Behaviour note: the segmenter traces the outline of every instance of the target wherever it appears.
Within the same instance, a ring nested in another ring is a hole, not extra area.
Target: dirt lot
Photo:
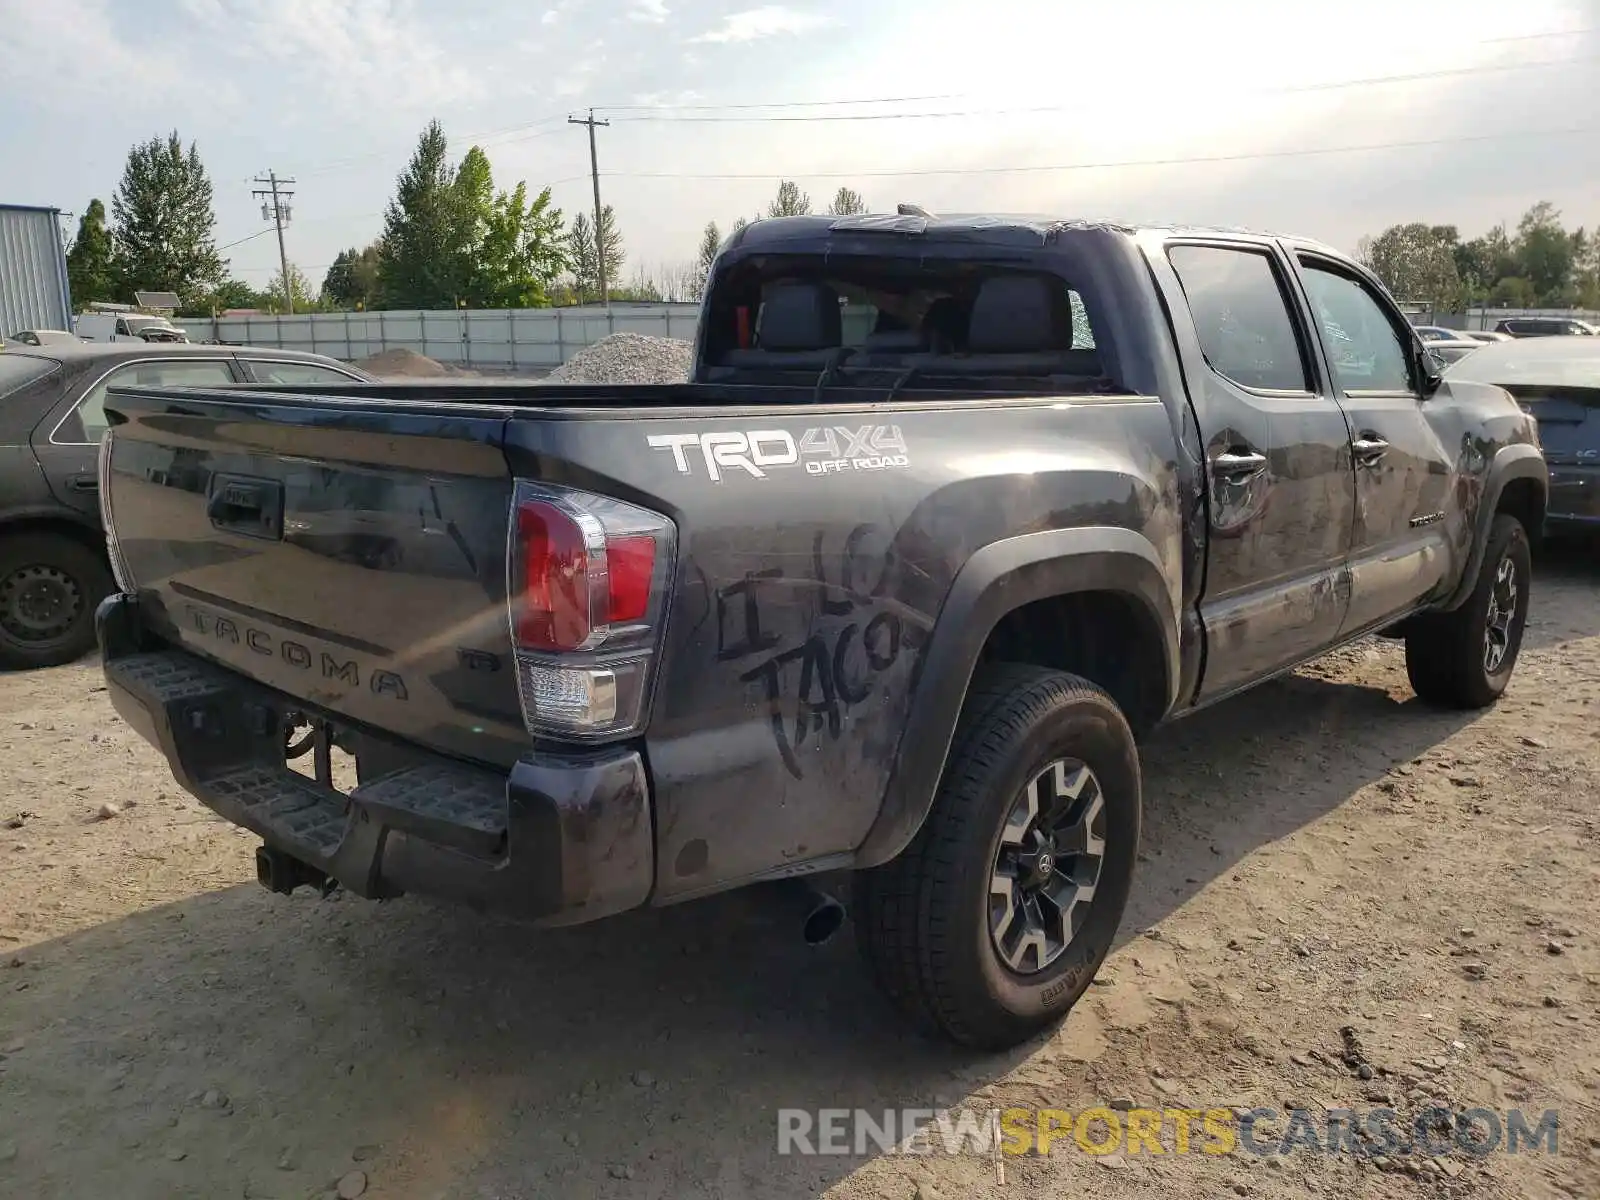
[[[320,1197],[343,1192],[381,1198],[1070,1196],[1600,1197],[1600,812],[1600,569],[1591,553],[1543,565],[1522,663],[1506,700],[1477,719],[1423,709],[1410,696],[1397,646],[1368,642],[1155,737],[1148,746],[1145,858],[1121,946],[1057,1036],[1001,1058],[967,1059],[906,1036],[860,976],[848,935],[810,952],[777,916],[740,896],[561,933],[534,933],[417,903],[272,897],[252,883],[251,843],[178,791],[157,756],[111,715],[93,663],[0,679],[0,747],[8,783],[0,807],[0,1194],[9,1197]],[[1342,1157],[1086,1155],[1064,1141],[1050,1158],[1009,1160],[1003,1188],[990,1162],[974,1157],[778,1157],[776,1109],[1011,1104],[1079,1109],[1120,1096],[1143,1105],[1394,1107],[1406,1115],[1435,1098],[1457,1107],[1560,1109],[1559,1155],[1455,1156],[1409,1172]],[[1353,1026],[1373,1078],[1343,1064],[1342,1026]]]

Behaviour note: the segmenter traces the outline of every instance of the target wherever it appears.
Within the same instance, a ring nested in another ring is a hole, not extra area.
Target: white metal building
[[[0,205],[0,337],[25,329],[72,330],[71,307],[59,210],[36,207]]]

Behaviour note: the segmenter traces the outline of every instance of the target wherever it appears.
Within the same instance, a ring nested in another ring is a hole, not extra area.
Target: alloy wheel
[[[1486,672],[1492,676],[1500,669],[1510,651],[1513,622],[1516,616],[1519,596],[1516,566],[1511,556],[1507,555],[1500,560],[1490,594],[1484,634],[1483,661]]]
[[[1047,765],[1021,791],[1005,819],[992,869],[989,891],[990,932],[994,947],[1004,965],[1020,975],[1038,974],[1059,959],[1083,925],[1096,892],[1105,855],[1105,805],[1098,779],[1084,763],[1064,758]]]

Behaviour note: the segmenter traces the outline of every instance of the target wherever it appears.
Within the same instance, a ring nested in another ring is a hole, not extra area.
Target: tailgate
[[[1556,387],[1513,385],[1508,388],[1524,410],[1533,416],[1538,425],[1540,444],[1550,465],[1600,465],[1600,388]]]
[[[111,389],[106,408],[124,419],[112,429],[102,497],[124,573],[155,633],[312,705],[442,751],[494,763],[510,763],[527,743],[512,669],[506,599],[507,524],[512,485],[501,446],[506,410],[486,405],[436,405],[218,392]]]

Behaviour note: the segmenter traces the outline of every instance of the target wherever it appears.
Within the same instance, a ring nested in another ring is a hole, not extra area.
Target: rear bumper
[[[645,904],[654,882],[653,837],[647,774],[639,751],[622,747],[571,755],[532,751],[505,773],[405,747],[406,766],[361,783],[346,796],[288,768],[283,762],[281,732],[284,713],[315,708],[179,649],[148,642],[140,628],[137,597],[118,594],[101,603],[96,620],[109,696],[121,718],[164,754],[178,783],[219,815],[362,897],[386,898],[412,891],[546,926],[583,923]]]

